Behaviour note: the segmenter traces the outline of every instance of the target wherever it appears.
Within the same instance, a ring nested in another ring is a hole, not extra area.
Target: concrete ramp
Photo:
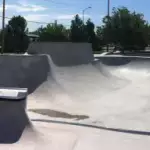
[[[105,57],[103,56],[99,58],[99,61],[84,65],[74,66],[71,67],[69,66],[62,67],[54,66],[55,76],[56,81],[58,86],[62,88],[59,90],[53,86],[55,88],[50,88],[51,82],[44,83],[43,86],[46,89],[51,89],[44,93],[41,85],[30,98],[33,102],[35,98],[37,102],[42,101],[40,103],[34,102],[32,106],[30,104],[30,108],[35,112],[49,116],[53,118],[52,114],[48,110],[53,110],[67,113],[73,115],[85,115],[89,117],[89,119],[81,120],[84,122],[90,124],[94,124],[111,127],[117,128],[121,128],[135,130],[149,130],[150,121],[149,117],[150,111],[149,112],[150,105],[149,100],[150,96],[149,92],[150,86],[150,72],[149,68],[150,64],[150,58],[132,57]],[[45,103],[42,103],[43,99]],[[63,119],[63,116],[60,118]]]
[[[28,88],[29,93],[31,93],[41,84],[45,81],[46,81],[48,76],[51,72],[51,68],[49,65],[49,61],[48,57],[43,55],[39,56],[34,56],[12,55],[2,55],[4,56],[0,56],[0,87],[11,87]]]
[[[134,57],[116,57],[104,56],[100,57],[98,61],[87,64],[83,64],[74,66],[67,65],[62,67],[53,64],[50,57],[45,55],[23,56],[17,56],[13,55],[9,56],[1,56],[0,63],[0,86],[7,87],[21,87],[29,89],[28,108],[33,112],[56,119],[58,113],[59,119],[64,119],[64,116],[59,113],[65,114],[72,122],[77,120],[69,118],[73,117],[84,118],[82,116],[87,116],[82,121],[89,124],[105,125],[110,127],[130,129],[138,129],[145,130],[149,129],[150,121],[149,117],[150,111],[150,105],[149,100],[150,96],[149,92],[150,86],[150,72],[149,68],[150,64],[150,58]]]
[[[58,66],[68,66],[77,65],[86,64],[90,63],[93,59],[92,48],[91,44],[87,43],[76,43],[64,42],[60,43],[56,42],[38,42],[40,43],[34,42],[36,43],[31,43],[28,49],[28,53],[31,54],[46,54],[50,55],[55,65],[56,64]]]
[[[97,150],[102,144],[105,149],[110,149],[108,142],[108,138],[110,135],[110,144],[113,138],[112,147],[120,149],[120,147],[127,149],[143,149],[143,146],[148,146],[149,142],[150,120],[150,91],[149,93],[150,85],[150,58],[134,57],[116,57],[104,56],[100,57],[98,61],[86,64],[75,65],[70,67],[68,59],[60,68],[60,66],[52,63],[50,56],[41,55],[29,56],[4,55],[6,56],[0,56],[0,86],[7,87],[23,87],[29,89],[28,104],[30,119],[32,119],[37,131],[38,137],[33,138],[27,131],[26,138],[19,139],[27,126],[31,127],[24,109],[22,103],[10,101],[0,101],[0,143],[13,143],[19,140],[19,143],[11,145],[2,145],[2,149],[8,149],[12,146],[12,149],[50,149],[48,148],[57,149],[70,149],[77,144],[76,148],[82,149],[91,148],[91,144],[96,145]],[[102,126],[102,127],[95,129],[85,128],[85,126],[81,128],[76,127],[81,123]],[[109,128],[116,128],[121,131],[123,128],[127,133],[116,133],[117,130],[112,129],[113,133],[107,132],[100,129],[107,129]],[[67,120],[69,122],[74,122],[74,126],[61,125]],[[140,131],[144,131],[145,136],[143,135],[137,135],[143,132]],[[91,137],[92,133],[97,135],[88,140]],[[135,135],[131,135],[128,131],[132,131]],[[86,144],[93,140],[95,143]],[[59,148],[57,143],[61,143]],[[118,143],[122,143],[117,148]],[[84,143],[83,147],[80,141]],[[60,124],[56,126],[56,122]],[[127,144],[123,142],[127,140]],[[103,137],[98,139],[98,136]],[[101,140],[100,146],[98,144]],[[140,145],[136,146],[138,142]],[[74,64],[74,59],[72,64]]]
[[[132,56],[127,56],[129,57],[123,56],[118,57],[110,56],[104,56],[100,57],[99,58],[99,63],[96,64],[102,64],[98,66],[99,70],[103,64],[103,68],[105,68],[105,70],[109,70],[109,73],[118,77],[126,79],[133,81],[139,79],[143,80],[143,78],[148,79],[150,74],[150,57],[146,57]]]

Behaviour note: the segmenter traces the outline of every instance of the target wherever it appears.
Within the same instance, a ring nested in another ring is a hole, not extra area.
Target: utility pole
[[[108,24],[110,20],[110,0],[107,0],[107,12]],[[109,43],[107,43],[107,53],[109,50]],[[106,35],[108,36],[108,34]],[[108,37],[106,38],[108,39]],[[107,42],[108,42],[108,41],[107,40]]]
[[[110,0],[108,0],[108,17],[110,17]]]
[[[1,52],[3,55],[5,43],[5,30],[4,32],[5,28],[5,0],[3,0],[3,10],[2,14],[3,12],[2,17],[2,43]]]

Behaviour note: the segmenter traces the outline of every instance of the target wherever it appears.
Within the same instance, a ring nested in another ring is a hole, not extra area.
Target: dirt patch
[[[76,115],[70,114],[63,112],[53,110],[47,109],[30,109],[28,110],[39,114],[46,115],[51,117],[60,118],[65,118],[70,119],[83,120],[89,118],[89,116],[83,115]]]

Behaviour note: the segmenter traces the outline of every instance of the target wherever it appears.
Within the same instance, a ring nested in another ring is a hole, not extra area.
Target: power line
[[[39,24],[47,24],[45,25],[51,24],[55,24],[53,23],[43,22],[35,21],[27,20],[27,22]],[[9,19],[9,20],[13,18],[5,17],[5,19]],[[66,26],[71,26],[69,25],[63,25]],[[1,16],[0,16],[1,19],[3,17]]]
[[[35,23],[40,24],[53,24],[51,23],[43,22],[33,21],[27,20],[27,22]],[[13,18],[5,17],[5,19],[9,19],[9,20]],[[1,18],[3,17],[1,16],[0,16]]]

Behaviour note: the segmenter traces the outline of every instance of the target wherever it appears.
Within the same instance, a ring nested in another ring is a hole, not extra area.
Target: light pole
[[[108,15],[107,13],[108,17],[110,17],[110,0],[108,0],[108,4],[107,8],[108,6],[107,11]]]
[[[110,0],[108,0],[107,3],[107,12],[108,24],[110,20]],[[107,52],[109,51],[109,43],[107,43]],[[110,40],[106,41],[108,42]],[[108,39],[108,37],[106,38]],[[107,36],[108,36],[108,35],[107,34]]]
[[[84,23],[84,14],[87,9],[91,9],[93,7],[88,7],[84,9],[83,12],[83,25]]]
[[[4,46],[5,42],[5,30],[4,32],[5,28],[5,0],[3,0],[3,5],[2,18],[2,46],[1,51],[2,55],[4,51],[4,47],[5,45]]]

